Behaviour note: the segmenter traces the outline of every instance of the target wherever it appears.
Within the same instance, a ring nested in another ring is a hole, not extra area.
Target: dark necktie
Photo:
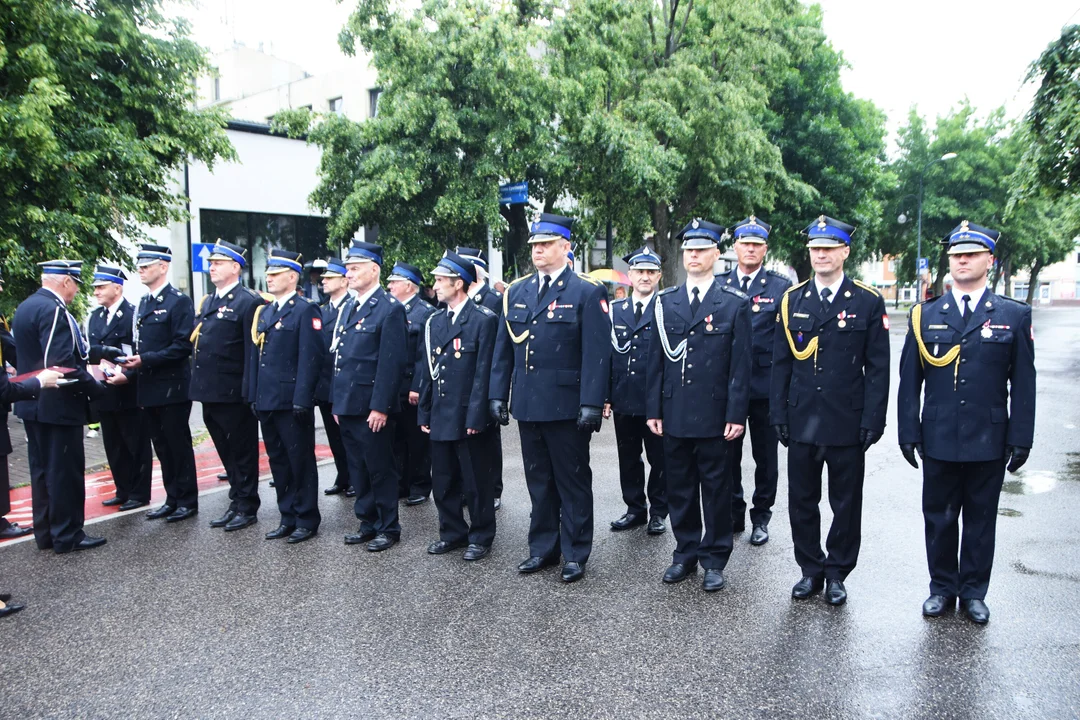
[[[697,312],[700,307],[701,303],[699,296],[699,288],[695,287],[692,290],[692,299],[690,305],[692,315],[696,315]]]
[[[742,287],[742,291],[748,294],[749,290],[750,276],[744,276],[741,281]]]
[[[538,299],[543,298],[549,289],[551,279],[549,275],[545,275],[539,292]]]
[[[827,287],[821,290],[821,298],[822,304],[827,312],[830,306],[830,299],[832,292],[830,288]]]
[[[970,295],[963,295],[961,299],[962,303],[961,311],[961,315],[965,322],[967,321],[971,313],[970,314],[969,304],[971,299]]]
[[[454,323],[454,318],[455,314],[454,310],[448,309],[448,316],[449,324],[452,326]]]
[[[635,318],[635,323],[640,322],[643,312],[643,303],[639,301],[636,303],[634,316]]]

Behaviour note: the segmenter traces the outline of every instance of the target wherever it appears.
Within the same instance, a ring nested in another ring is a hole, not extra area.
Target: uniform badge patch
[[[314,330],[321,331],[322,327],[322,323],[320,318],[314,317],[312,319],[312,326]]]
[[[607,301],[607,300],[602,298],[600,301],[601,307],[604,313],[608,315],[609,309]]]
[[[882,325],[885,330],[890,330],[890,323],[889,318],[887,314],[882,314]]]

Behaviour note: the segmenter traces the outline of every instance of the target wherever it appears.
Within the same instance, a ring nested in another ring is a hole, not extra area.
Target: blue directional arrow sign
[[[499,189],[500,193],[500,204],[505,205],[528,204],[528,181],[500,185]]]
[[[191,268],[193,273],[202,273],[208,271],[208,258],[210,257],[213,244],[197,243],[192,243],[192,259]]]

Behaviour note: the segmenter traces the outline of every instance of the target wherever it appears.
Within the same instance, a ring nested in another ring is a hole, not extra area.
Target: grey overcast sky
[[[1004,104],[1010,116],[1019,117],[1030,103],[1031,89],[1020,87],[1028,66],[1068,22],[1080,22],[1080,0],[892,0],[821,0],[826,31],[835,48],[840,49],[852,67],[844,73],[845,89],[873,101],[887,113],[891,132],[905,122],[909,108],[916,104],[920,113],[930,118],[946,113],[966,96],[982,114]],[[348,0],[341,4],[328,0],[212,0],[197,0],[198,6],[182,11],[194,21],[196,38],[213,50],[220,50],[237,40],[297,63],[315,75],[330,69],[343,61],[335,38],[354,4]]]

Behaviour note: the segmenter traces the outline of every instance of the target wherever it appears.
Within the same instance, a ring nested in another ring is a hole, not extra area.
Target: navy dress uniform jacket
[[[646,416],[651,419],[662,419],[664,434],[685,438],[706,438],[724,436],[726,423],[745,424],[749,405],[751,366],[751,320],[748,300],[740,291],[731,289],[714,280],[696,312],[692,314],[686,288],[682,285],[658,294],[648,358]],[[660,334],[661,320],[672,351],[686,339],[685,357],[674,363],[666,354]]]
[[[783,296],[792,284],[788,277],[773,271],[760,269],[750,285],[748,295],[750,300],[751,318],[753,333],[753,364],[751,382],[751,399],[756,400],[769,398],[774,346],[775,319]],[[742,290],[737,268],[721,274],[716,277],[726,286]]]
[[[421,376],[419,363],[423,361],[423,356],[420,350],[425,323],[429,316],[435,312],[435,308],[416,294],[407,303],[403,303],[406,313],[407,335],[407,352],[400,392],[400,402],[403,406],[408,403],[408,396],[410,392],[419,392]]]
[[[486,283],[469,297],[477,304],[486,307],[494,312],[498,315],[501,315],[502,309],[502,294],[493,288]]]
[[[419,425],[430,427],[430,439],[434,441],[454,441],[465,439],[467,429],[484,430],[492,424],[488,409],[488,390],[492,360],[499,323],[498,314],[467,299],[461,307],[456,321],[451,325],[446,310],[438,310],[427,319],[419,366],[421,375],[418,415]]]
[[[344,315],[338,324],[335,357],[335,372],[332,393],[334,415],[353,415],[367,417],[372,410],[387,414],[397,411],[400,407],[399,389],[407,357],[407,334],[405,308],[384,289],[379,286],[370,298],[361,305],[357,299],[350,300],[342,311]]]
[[[888,320],[883,299],[876,291],[845,276],[835,297],[826,311],[811,280],[795,286],[786,293],[789,305],[786,320],[782,310],[777,314],[770,402],[770,425],[788,424],[791,439],[797,442],[821,446],[860,446],[859,428],[873,431],[880,436],[885,427],[889,382],[889,361]],[[797,353],[809,353],[804,361],[794,357],[784,326],[789,328]],[[816,340],[816,352],[809,352]]]
[[[189,393],[190,400],[208,403],[244,403],[250,395],[248,388],[252,355],[255,350],[251,330],[256,309],[266,304],[266,300],[254,290],[237,285],[222,299],[216,291],[203,297],[195,317],[196,329],[193,333],[193,365]]]
[[[137,312],[135,353],[141,357],[142,365],[138,370],[138,403],[140,407],[153,407],[188,402],[191,367],[192,342],[190,338],[194,324],[194,307],[191,299],[170,284],[166,284],[157,295],[147,294],[141,299]]]
[[[957,359],[938,368],[921,358],[911,319],[901,358],[898,403],[899,444],[922,443],[924,455],[946,462],[971,462],[1001,460],[1007,446],[1030,448],[1033,442],[1035,414],[1036,382],[1031,307],[991,292],[987,288],[967,323],[962,319],[951,292],[921,304],[921,335],[926,351],[939,359],[954,347],[960,347]],[[925,402],[920,402],[923,389],[925,385]]]
[[[658,294],[654,293],[643,309],[641,319],[635,320],[635,302],[632,297],[614,302],[611,309],[612,327],[612,359],[610,403],[614,412],[626,415],[646,416],[646,380],[649,350],[652,337],[652,325],[654,318],[654,309]]]
[[[334,370],[333,356],[330,351],[339,314],[347,306],[353,302],[353,297],[347,293],[340,300],[337,306],[329,299],[320,306],[322,326],[321,334],[326,358],[322,366],[315,392],[316,401],[320,403],[329,403],[331,399],[331,393]]]
[[[104,347],[121,348],[125,345],[134,348],[133,332],[135,312],[135,305],[123,298],[111,322],[107,322],[108,318],[108,309],[101,306],[91,313],[88,324],[89,360],[90,364],[97,364],[102,360]],[[95,411],[107,412],[137,408],[137,379],[132,376],[127,384],[116,386],[104,385],[105,392],[93,403]]]
[[[57,425],[81,426],[88,421],[89,399],[97,399],[105,390],[86,370],[86,362],[80,347],[84,341],[73,334],[78,331],[69,320],[64,303],[51,291],[41,288],[19,305],[14,320],[14,338],[18,351],[19,369],[24,373],[55,366],[70,368],[76,370],[65,377],[79,382],[44,393],[36,400],[23,400],[15,403],[15,414],[25,420]]]
[[[265,305],[257,312],[253,330],[258,346],[251,356],[251,375],[253,382],[250,400],[260,412],[291,410],[295,407],[314,408],[315,389],[324,359],[321,312],[315,303],[297,294],[292,297],[279,309],[276,302]]]
[[[585,279],[568,268],[553,282],[543,298],[536,298],[540,287],[537,272],[519,279],[508,288],[504,302],[505,316],[499,326],[489,390],[490,399],[510,400],[510,411],[518,421],[537,422],[576,420],[581,406],[603,407],[609,390],[611,344],[606,289],[594,281]]]
[[[16,348],[7,320],[4,316],[0,314],[0,370],[6,382],[5,362],[18,368]],[[12,448],[7,427],[7,418],[11,403],[18,399],[24,399],[16,395],[6,399],[0,398],[0,421],[2,421],[2,429],[0,429],[0,456],[5,456],[11,454]]]

